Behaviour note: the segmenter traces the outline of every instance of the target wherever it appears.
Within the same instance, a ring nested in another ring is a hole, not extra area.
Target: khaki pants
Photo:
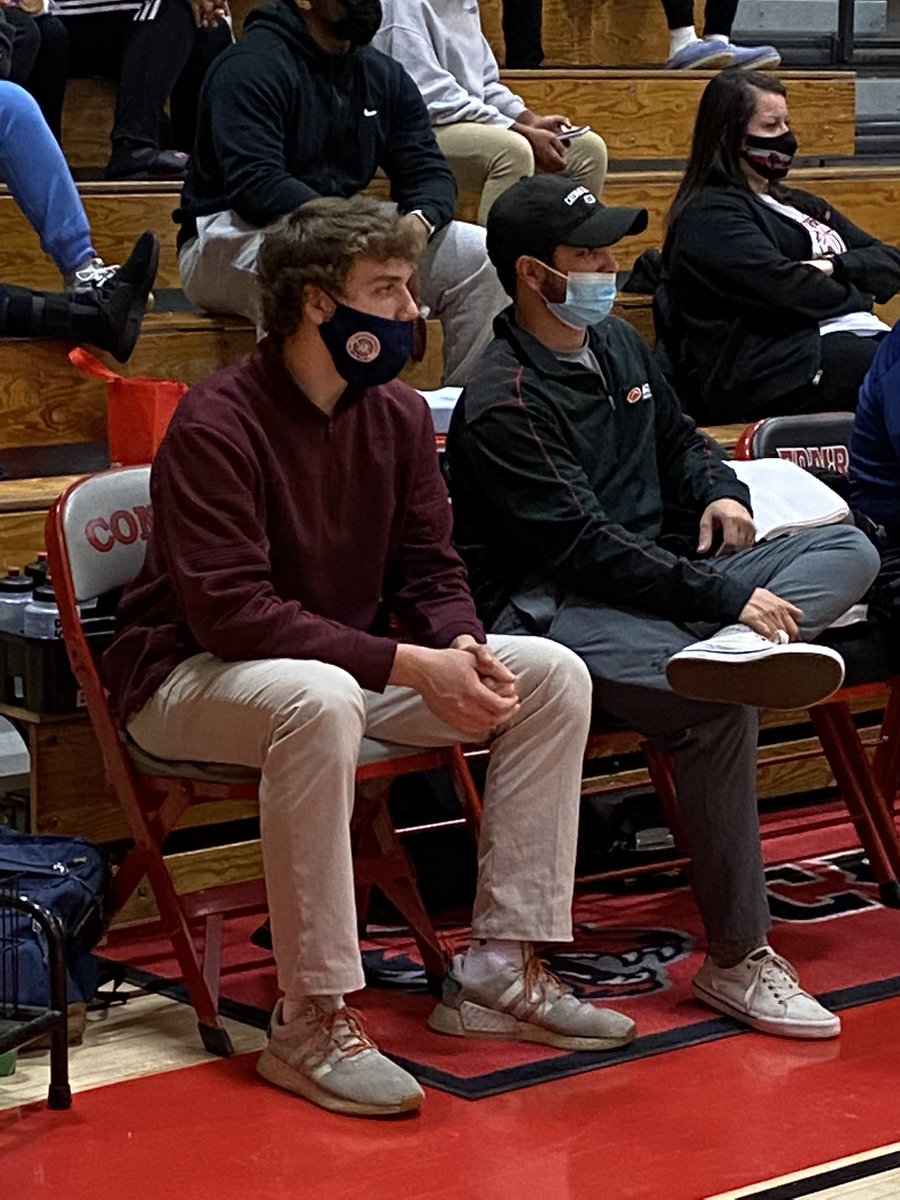
[[[456,744],[461,734],[437,719],[413,690],[389,686],[382,695],[366,691],[343,669],[316,661],[285,659],[230,663],[202,653],[180,664],[128,725],[128,732],[141,747],[158,757],[245,765],[260,768],[261,841],[279,984],[288,996],[351,993],[364,985],[358,942],[349,831],[354,795],[354,775],[362,736],[424,748]],[[574,653],[548,640],[528,637],[491,637],[490,647],[517,677],[521,710],[502,727],[492,743],[485,793],[472,936],[531,941],[571,940],[571,908],[582,761],[591,710],[591,685],[587,670]]]
[[[488,213],[495,199],[521,178],[535,174],[535,163],[531,146],[524,136],[508,128],[471,122],[434,127],[435,137],[455,176],[461,192],[481,192],[477,221],[485,226]],[[603,139],[591,131],[571,141],[567,151],[565,173],[574,183],[584,185],[599,198],[603,189],[607,168],[607,149]]]

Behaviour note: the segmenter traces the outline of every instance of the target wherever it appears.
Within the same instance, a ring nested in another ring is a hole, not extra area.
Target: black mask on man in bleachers
[[[343,9],[343,16],[330,23],[330,30],[335,38],[348,41],[354,46],[363,46],[369,44],[380,26],[383,15],[381,0],[344,0]]]

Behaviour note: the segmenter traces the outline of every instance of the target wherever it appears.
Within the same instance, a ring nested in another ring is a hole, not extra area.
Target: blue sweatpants
[[[15,200],[39,236],[42,248],[56,263],[63,275],[73,271],[96,252],[92,244],[89,222],[67,163],[36,102],[22,87],[7,81],[0,81],[0,177],[8,186]]]

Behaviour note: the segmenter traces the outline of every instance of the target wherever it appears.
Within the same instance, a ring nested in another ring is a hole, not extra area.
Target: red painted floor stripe
[[[0,1115],[0,1194],[22,1200],[52,1197],[71,1200],[275,1200],[321,1196],[339,1200],[521,1200],[692,1200],[900,1140],[900,1113],[894,1099],[900,1063],[900,999],[848,1011],[840,1041],[816,1043],[787,1042],[752,1034],[472,1104],[430,1090],[422,1117],[389,1123],[333,1117],[256,1081],[253,1055],[78,1094],[71,1113],[51,1113],[39,1105]]]

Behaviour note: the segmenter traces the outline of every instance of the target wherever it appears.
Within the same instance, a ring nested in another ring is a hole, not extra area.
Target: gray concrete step
[[[740,0],[734,28],[736,40],[742,35],[759,39],[759,34],[794,33],[827,34],[837,30],[838,0]],[[887,0],[855,0],[855,27],[857,34],[873,35],[885,31],[888,8]]]
[[[863,121],[875,118],[889,118],[900,119],[900,77],[874,77],[858,76],[856,87],[856,109],[857,121]]]

